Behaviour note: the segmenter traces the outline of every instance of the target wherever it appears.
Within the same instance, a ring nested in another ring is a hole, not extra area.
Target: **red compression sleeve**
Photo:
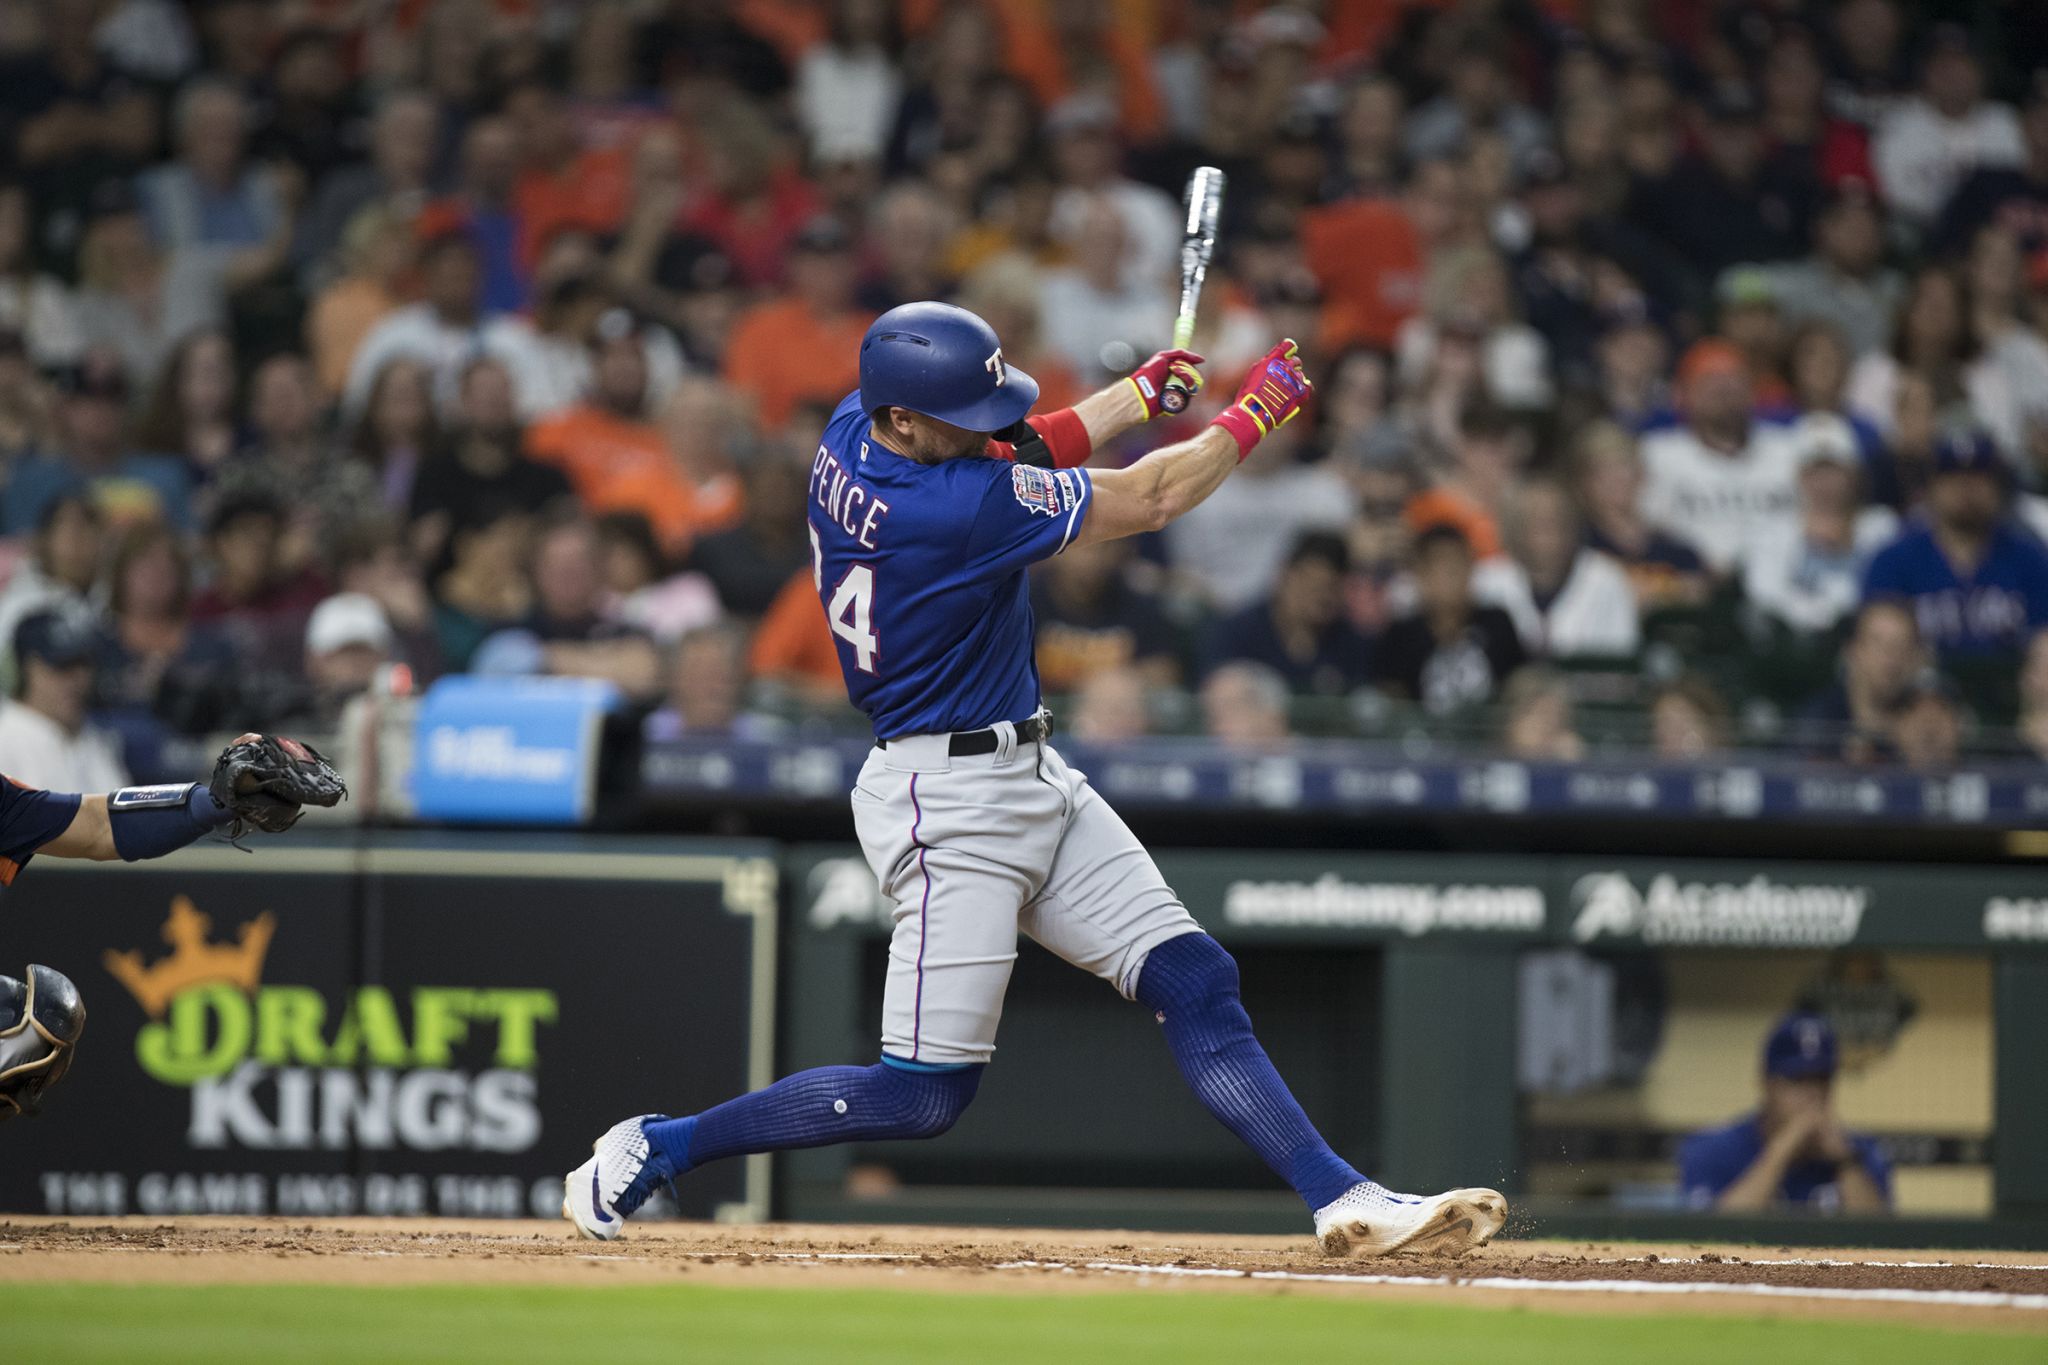
[[[1056,468],[1074,468],[1085,464],[1092,454],[1092,443],[1084,423],[1071,407],[1040,416],[1027,417],[1027,421],[1045,440]]]

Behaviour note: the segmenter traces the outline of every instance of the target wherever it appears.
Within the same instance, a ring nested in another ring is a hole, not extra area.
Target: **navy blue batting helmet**
[[[860,347],[860,386],[863,406],[870,414],[885,407],[901,407],[974,432],[1000,432],[1021,420],[1039,397],[1039,384],[1030,375],[1006,364],[994,329],[976,314],[949,304],[927,301],[902,305],[883,314],[869,328]]]

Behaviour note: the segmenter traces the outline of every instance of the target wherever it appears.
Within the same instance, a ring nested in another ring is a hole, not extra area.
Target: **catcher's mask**
[[[0,974],[0,1122],[20,1113],[32,1116],[39,1112],[42,1093],[66,1074],[87,1016],[77,987],[63,974],[42,965],[30,965],[25,982]]]

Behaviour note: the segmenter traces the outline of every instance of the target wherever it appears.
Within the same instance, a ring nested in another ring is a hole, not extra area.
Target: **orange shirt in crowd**
[[[617,230],[625,215],[629,198],[629,149],[621,144],[585,150],[558,173],[530,170],[522,174],[514,189],[512,204],[520,222],[519,256],[521,268],[531,274],[552,236],[566,227],[602,234]]]
[[[749,667],[753,676],[790,682],[816,694],[843,695],[844,682],[825,611],[813,580],[812,569],[807,566],[794,574],[775,597],[758,625],[749,651]]]
[[[354,357],[361,343],[378,322],[405,302],[374,279],[349,275],[322,290],[313,302],[306,319],[306,336],[316,375],[324,393],[331,399],[339,397],[344,390]]]
[[[1321,342],[1328,354],[1359,341],[1391,349],[1399,326],[1418,310],[1425,257],[1420,237],[1406,212],[1397,202],[1381,199],[1352,199],[1308,210],[1303,216],[1303,245],[1307,263],[1318,278],[1325,295]]]
[[[753,396],[765,429],[781,431],[797,404],[810,399],[832,406],[858,385],[858,351],[872,315],[858,310],[829,319],[818,318],[801,300],[792,297],[765,302],[748,309],[737,321],[727,347],[723,378]]]
[[[1418,533],[1436,526],[1448,526],[1463,534],[1478,561],[1502,554],[1500,531],[1495,517],[1466,495],[1445,487],[1432,487],[1411,498],[1403,517],[1412,532]]]
[[[745,507],[741,487],[736,477],[725,476],[699,486],[681,471],[660,431],[651,424],[628,420],[586,403],[534,424],[527,436],[527,451],[533,458],[560,467],[586,508],[594,513],[626,511],[644,514],[667,549],[680,554],[696,536],[736,525]]]

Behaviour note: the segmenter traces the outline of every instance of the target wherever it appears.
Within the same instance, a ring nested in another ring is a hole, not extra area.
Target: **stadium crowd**
[[[1173,730],[1255,747],[1305,733],[1391,736],[1563,759],[1606,747],[1691,759],[1743,744],[1936,770],[1974,754],[2048,755],[2048,18],[2029,5],[1913,7],[1896,0],[1339,0],[1267,5],[1195,0],[12,0],[0,5],[0,632],[13,657],[0,749],[20,777],[97,790],[150,767],[165,735],[331,721],[364,688],[462,670],[608,677],[646,708],[649,736],[853,728],[811,568],[802,510],[814,433],[855,379],[858,338],[880,309],[940,297],[982,312],[1055,408],[1124,373],[1169,339],[1183,181],[1197,163],[1229,173],[1221,246],[1196,338],[1215,399],[1276,336],[1299,339],[1320,397],[1207,503],[1152,541],[1072,550],[1039,570],[1040,671],[1064,723],[1095,741]],[[1166,418],[1096,457],[1123,461],[1177,434]]]

